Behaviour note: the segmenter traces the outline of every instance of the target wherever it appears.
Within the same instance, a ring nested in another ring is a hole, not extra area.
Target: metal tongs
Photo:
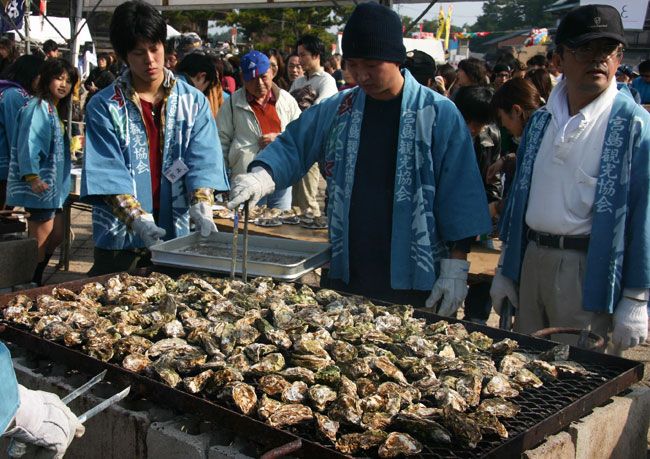
[[[244,202],[244,226],[243,243],[242,266],[242,278],[243,282],[247,282],[247,269],[248,247],[248,231],[249,209],[249,201]],[[231,279],[235,279],[238,250],[238,244],[237,244],[239,224],[239,210],[235,208],[232,242]]]
[[[82,424],[107,408],[123,399],[129,394],[131,386],[127,386],[124,390],[101,402],[78,417],[79,422]],[[100,373],[78,388],[74,390],[60,400],[66,405],[88,391],[105,377],[107,370],[105,370]],[[17,458],[21,457],[27,453],[28,444],[12,439],[7,450],[9,457],[13,458]]]

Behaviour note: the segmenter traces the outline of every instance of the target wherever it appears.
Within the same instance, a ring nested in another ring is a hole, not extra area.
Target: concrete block
[[[236,437],[234,433],[226,430],[219,430],[213,438],[212,445],[208,452],[208,459],[250,459],[261,456],[263,452],[256,449],[255,445],[249,440],[240,437]]]
[[[37,262],[38,250],[36,240],[32,238],[26,239],[6,240],[0,241],[0,287],[7,287],[31,281]]]
[[[613,397],[608,404],[594,409],[590,415],[584,417],[579,421],[572,423],[568,430],[571,435],[576,446],[576,459],[622,458],[627,459],[647,459],[647,437],[650,424],[650,387],[638,384],[631,388],[630,392],[623,396]]]
[[[150,425],[147,434],[147,458],[152,459],[206,459],[210,441],[210,433],[201,433],[196,427],[196,422],[175,419],[167,422],[155,422]]]
[[[527,459],[575,459],[576,455],[575,448],[571,435],[566,432],[559,432],[561,433],[547,437],[546,439],[541,445],[534,449],[524,452],[523,457]]]

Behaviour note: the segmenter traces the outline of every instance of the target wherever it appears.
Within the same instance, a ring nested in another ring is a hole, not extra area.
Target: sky
[[[482,14],[483,1],[474,1],[470,2],[440,2],[435,4],[423,19],[430,20],[437,19],[441,5],[446,15],[449,5],[453,5],[452,20],[452,24],[459,27],[466,23],[471,25],[475,22],[477,17]],[[420,15],[428,5],[428,3],[416,3],[412,4],[395,4],[393,8],[401,15],[415,18]]]

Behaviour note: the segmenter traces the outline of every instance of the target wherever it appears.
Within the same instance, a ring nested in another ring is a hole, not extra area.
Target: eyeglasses
[[[613,45],[605,46],[597,48],[593,48],[589,46],[583,46],[576,48],[566,48],[574,57],[577,62],[581,63],[585,63],[593,61],[597,59],[610,60],[614,58],[619,59],[623,56],[624,49],[617,44]]]

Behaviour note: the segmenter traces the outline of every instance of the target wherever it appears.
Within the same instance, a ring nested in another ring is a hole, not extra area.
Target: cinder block
[[[186,424],[182,421],[176,419],[165,422],[155,422],[150,425],[147,434],[147,458],[152,459],[207,459],[210,440],[210,433],[200,433],[194,434],[194,429],[191,425],[188,429]]]
[[[576,459],[575,448],[571,435],[566,432],[561,432],[559,433],[548,437],[541,445],[534,449],[524,452],[523,457],[526,459]]]
[[[5,240],[0,241],[0,287],[9,287],[18,284],[22,284],[31,281],[37,263],[38,249],[36,240],[32,238],[27,239]]]
[[[643,385],[638,384],[633,386],[631,392],[623,396],[613,397],[609,403],[601,407],[595,408],[591,414],[576,422],[572,423],[568,430],[571,435],[576,446],[576,459],[622,458],[627,459],[647,459],[647,437],[650,424],[650,388]]]
[[[249,440],[239,437],[234,436],[234,433],[226,430],[215,431],[215,436],[213,436],[213,445],[209,450],[208,455],[208,459],[250,459],[261,456],[262,452],[257,449],[256,445]]]

